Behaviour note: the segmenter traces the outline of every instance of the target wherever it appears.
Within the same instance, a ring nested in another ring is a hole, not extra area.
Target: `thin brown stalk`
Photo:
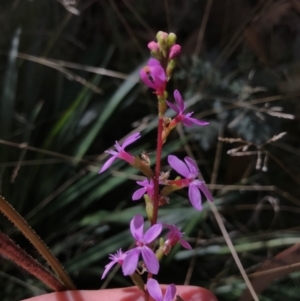
[[[226,229],[222,219],[215,204],[211,202],[210,204],[209,202],[212,211],[220,228],[220,229],[225,240],[237,266],[249,290],[254,301],[259,301],[258,297],[248,277],[236,251],[229,235]]]
[[[125,28],[127,32],[131,38],[133,42],[136,46],[137,49],[143,56],[144,52],[144,51],[139,42],[136,38],[134,33],[130,27],[128,23],[119,9],[114,0],[109,0],[111,6],[115,12],[118,17]]]
[[[168,0],[164,0],[164,3],[166,15],[168,30],[170,32],[171,32],[172,24],[171,17],[170,8]]]
[[[13,207],[7,202],[5,200],[1,195],[0,197],[0,211],[14,224],[33,245],[37,250],[50,265],[55,272],[59,277],[63,283],[67,288],[67,289],[72,290],[76,289],[76,288],[62,266],[57,259],[51,252],[43,241],[39,237],[34,231]]]
[[[194,53],[194,56],[199,56],[202,45],[203,40],[206,27],[209,16],[213,2],[213,0],[208,0],[208,2],[206,4],[205,10],[201,25],[200,29],[198,34],[197,41]]]
[[[50,288],[55,291],[62,291],[66,290],[66,288],[61,281],[60,281],[49,271],[18,246],[10,239],[3,233],[0,232],[0,255],[10,260],[20,267],[40,280],[46,285]]]
[[[141,24],[148,32],[150,35],[154,37],[155,35],[155,33],[145,20],[142,17],[132,4],[126,0],[122,0],[122,1],[132,13]]]
[[[32,151],[37,152],[55,157],[64,159],[71,162],[78,162],[88,164],[90,164],[90,161],[74,157],[62,154],[44,149],[34,147],[30,146],[26,143],[22,143],[20,144],[9,141],[4,140],[0,139],[0,144],[2,144],[15,147],[22,149],[26,149]]]
[[[114,71],[99,67],[97,67],[86,65],[60,60],[50,59],[51,58],[33,56],[28,54],[23,53],[19,53],[18,52],[17,57],[30,61],[47,66],[51,68],[55,68],[62,67],[68,68],[85,71],[110,77],[122,79],[126,80],[130,80],[128,75],[123,73]]]
[[[259,300],[247,275],[244,269],[235,249],[221,217],[219,212],[217,208],[213,202],[209,202],[209,204],[213,213],[222,233],[225,240],[237,265],[244,280],[250,292],[252,297],[254,301],[259,301]],[[227,188],[227,185],[216,185],[217,175],[220,163],[220,159],[222,147],[220,144],[223,143],[222,139],[219,139],[214,166],[213,169],[213,173],[212,177],[213,181],[211,183],[208,187],[213,190],[214,189],[222,189],[222,187]],[[273,191],[274,187],[271,186],[267,188]],[[193,158],[194,157],[192,153],[189,153],[189,156]],[[238,186],[243,186],[241,185],[234,185],[234,189]]]

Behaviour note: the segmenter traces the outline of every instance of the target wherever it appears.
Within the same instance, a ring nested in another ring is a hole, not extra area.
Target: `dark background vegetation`
[[[198,0],[180,1],[88,0],[75,2],[71,0],[1,1],[0,19],[1,37],[0,163],[1,194],[22,214],[60,260],[80,289],[98,289],[102,284],[100,278],[109,255],[119,248],[126,249],[132,243],[127,224],[136,212],[144,213],[142,202],[133,203],[131,199],[138,173],[119,160],[108,172],[98,175],[98,171],[106,158],[104,151],[133,130],[141,130],[143,138],[130,149],[136,155],[147,149],[155,157],[155,96],[139,82],[138,71],[150,56],[146,46],[158,30],[176,33],[182,48],[182,55],[169,86],[171,100],[173,88],[179,88],[196,117],[210,121],[210,125],[204,128],[183,129],[179,127],[169,138],[164,150],[164,168],[168,169],[165,158],[170,152],[183,158],[187,152],[195,156],[204,178],[215,195],[215,203],[247,273],[252,274],[268,259],[280,267],[292,264],[282,276],[272,272],[257,280],[266,288],[259,300],[300,300],[298,263],[300,174],[299,126],[300,94],[300,1],[250,0]],[[180,191],[172,196],[171,203],[160,211],[161,220],[180,225],[196,251],[191,252],[177,248],[163,261],[159,281],[163,283],[188,283],[205,287],[213,291],[220,300],[239,300],[246,286],[227,246],[214,215],[206,202],[201,213],[194,211],[187,199],[187,191]],[[1,257],[0,282],[1,301],[14,301],[46,292],[44,285]],[[2,215],[0,221],[1,229],[32,255],[39,258],[35,250]],[[132,283],[118,272],[105,284],[109,287],[128,286]],[[287,248],[288,256],[283,255],[279,260],[273,257]]]

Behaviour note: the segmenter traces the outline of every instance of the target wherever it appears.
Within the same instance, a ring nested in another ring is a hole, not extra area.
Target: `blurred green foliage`
[[[139,69],[147,60],[149,53],[146,46],[158,30],[176,32],[183,51],[168,91],[172,100],[172,87],[180,90],[197,117],[211,121],[209,126],[175,131],[166,144],[163,155],[164,170],[169,169],[164,158],[171,152],[183,157],[188,149],[192,151],[207,183],[214,181],[215,202],[247,272],[254,272],[260,263],[299,241],[299,122],[299,40],[299,12],[292,5],[281,7],[278,1],[260,6],[260,1],[240,0],[215,0],[210,11],[207,25],[202,23],[207,1],[201,0],[185,1],[80,1],[74,6],[73,1],[15,1],[2,2],[0,20],[2,31],[0,39],[1,52],[0,149],[0,193],[23,215],[61,261],[80,289],[97,289],[102,285],[100,278],[109,254],[120,248],[128,248],[132,242],[127,224],[135,213],[144,213],[143,204],[131,202],[131,198],[138,175],[134,169],[119,161],[107,172],[98,176],[98,171],[106,156],[103,152],[134,129],[142,132],[142,140],[131,149],[134,154],[155,150],[156,105],[154,96],[139,81]],[[161,209],[160,218],[165,222],[180,225],[196,251],[192,252],[176,248],[163,260],[159,282],[183,284],[190,270],[189,284],[205,286],[215,292],[220,300],[237,300],[246,288],[208,204],[201,213],[195,212],[188,201],[186,191],[180,191],[172,196],[171,204]],[[43,284],[0,257],[0,296],[2,301],[15,301],[47,291]],[[299,273],[295,272],[273,283],[263,294],[260,300],[297,300],[299,293]],[[0,228],[32,255],[39,258],[38,254],[5,218],[0,216]],[[117,273],[109,283],[109,287],[131,285],[130,280]],[[199,32],[204,27],[205,33],[201,49],[196,47]],[[231,156],[226,152],[236,148],[239,156]],[[288,134],[272,140],[273,136],[284,132]],[[254,38],[245,35],[246,25]],[[230,144],[218,140],[219,136],[234,140],[224,140]],[[150,155],[154,163],[155,151]]]

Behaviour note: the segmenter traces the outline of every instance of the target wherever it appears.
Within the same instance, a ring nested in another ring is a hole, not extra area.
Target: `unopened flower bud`
[[[178,44],[176,44],[172,46],[169,53],[169,59],[173,59],[179,56],[181,52],[181,46]]]
[[[148,43],[148,48],[149,48],[151,52],[157,52],[159,51],[159,47],[158,43],[157,43],[153,41],[152,41]]]
[[[161,32],[158,32],[156,37],[157,37],[158,44],[160,48],[160,51],[165,58],[167,57],[169,48],[168,41],[168,34],[165,32],[159,31]]]
[[[170,33],[168,36],[168,45],[169,47],[173,46],[176,42],[177,37],[174,33]]]
[[[162,40],[166,40],[168,38],[168,34],[166,32],[160,31],[159,31],[156,36],[158,42],[160,42]]]

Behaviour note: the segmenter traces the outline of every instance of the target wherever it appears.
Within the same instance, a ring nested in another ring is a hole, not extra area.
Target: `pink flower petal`
[[[138,200],[143,197],[143,196],[147,191],[147,189],[145,188],[141,188],[137,190],[136,190],[132,196],[132,200],[134,201]]]
[[[180,111],[180,113],[183,113],[185,109],[185,104],[179,91],[177,90],[175,90],[174,93],[174,97]]]
[[[118,157],[119,153],[113,150],[108,150],[104,152],[107,153],[113,156],[114,156]]]
[[[195,124],[200,126],[204,126],[209,124],[209,122],[202,121],[191,117],[189,117],[189,121],[190,121]]]
[[[157,84],[162,85],[165,83],[166,79],[166,75],[164,70],[162,66],[160,65],[152,68],[153,73],[155,76],[155,77]]]
[[[163,301],[172,301],[174,299],[176,292],[176,288],[174,284],[171,284],[167,286],[167,289],[164,296]]]
[[[161,66],[160,62],[156,59],[152,58],[150,58],[147,64],[147,65],[152,67],[155,66]]]
[[[185,116],[182,120],[183,121],[181,121],[184,126],[191,127],[193,126],[193,123],[188,119],[190,118]]]
[[[148,179],[144,179],[146,180],[138,181],[136,183],[141,186],[145,186],[149,183]]]
[[[147,66],[141,69],[140,74],[140,76],[143,82],[149,87],[157,91],[159,91],[163,89],[165,85],[166,81],[166,76],[164,68],[163,68],[158,60],[151,58],[148,62]]]
[[[168,101],[166,101],[167,105],[178,114],[180,114],[180,112],[179,108],[175,105]]]
[[[159,270],[159,264],[158,260],[153,252],[149,247],[145,246],[141,249],[142,256],[147,268],[149,272],[153,274],[157,274]],[[127,256],[126,259],[128,256],[127,254]]]
[[[104,279],[106,275],[112,267],[115,263],[116,265],[116,261],[112,261],[106,265],[103,273],[101,279]]]
[[[182,122],[185,125],[189,127],[191,127],[195,124],[200,126],[204,126],[209,124],[208,122],[202,121],[191,117],[193,114],[193,112],[190,112],[185,114],[183,119]]]
[[[130,230],[132,234],[133,237],[138,241],[142,240],[143,238],[143,237],[144,219],[142,215],[138,214],[131,220],[130,225]]]
[[[144,67],[143,69],[140,70],[140,75],[141,79],[146,85],[147,86],[153,89],[157,88],[156,87],[156,86],[154,82],[155,81],[150,80],[149,75],[148,71],[147,73]]]
[[[190,171],[190,175],[191,173],[195,178],[199,173],[199,172],[197,164],[194,160],[189,157],[185,157],[184,160],[188,167]]]
[[[136,133],[135,133],[131,135],[125,139],[122,145],[122,149],[123,149],[137,140],[141,137],[140,133],[138,132]]]
[[[213,201],[213,197],[211,193],[207,187],[206,187],[205,183],[201,183],[201,185],[197,187],[199,187],[199,188],[204,194],[209,201]]]
[[[190,184],[189,187],[189,192],[188,190],[189,198],[191,203],[195,209],[200,211],[202,210],[201,199],[201,195],[199,190],[197,186],[192,184]]]
[[[107,168],[108,169],[117,157],[115,156],[113,156],[107,160],[102,167],[99,172],[100,173],[104,172]]]
[[[147,289],[151,297],[156,301],[163,301],[163,298],[161,289],[158,283],[155,279],[151,278],[147,280]]]
[[[192,249],[191,245],[186,241],[184,239],[180,238],[179,237],[179,241],[183,248],[184,247],[186,249]]]
[[[128,252],[126,257],[124,260],[122,267],[122,269],[124,276],[131,275],[134,273],[137,267],[138,263],[139,256],[140,254],[140,250],[136,248],[134,248]]]
[[[188,177],[190,173],[188,168],[184,162],[179,159],[175,156],[173,155],[169,155],[168,158],[168,162],[171,167],[181,175],[187,178]]]
[[[144,235],[144,240],[145,244],[149,244],[159,236],[162,230],[162,225],[160,224],[155,224],[148,229]]]

